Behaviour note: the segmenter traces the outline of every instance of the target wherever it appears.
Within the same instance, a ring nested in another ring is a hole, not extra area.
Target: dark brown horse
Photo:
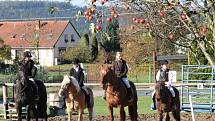
[[[19,69],[18,74],[19,79],[17,79],[15,86],[15,104],[18,116],[18,121],[22,121],[22,107],[26,106],[27,112],[27,121],[30,121],[31,117],[31,116],[30,112],[33,111],[36,121],[38,121],[38,118],[43,118],[47,121],[47,111],[46,113],[47,107],[47,97],[46,88],[43,82],[39,80],[35,80],[35,82],[38,87],[38,89],[39,101],[34,100],[34,94],[32,86],[34,83],[28,79],[27,75],[25,73],[25,69],[23,65],[19,65]]]
[[[173,88],[175,92],[175,96],[174,99],[175,97],[174,101],[173,98],[169,90],[164,81],[159,81],[156,83],[155,90],[155,99],[157,110],[159,114],[159,120],[162,121],[163,119],[164,114],[165,114],[166,120],[166,121],[170,121],[169,111],[170,112],[172,112],[173,116],[176,121],[180,121],[180,104],[179,91],[175,88],[173,86]],[[173,104],[174,102],[174,106]]]
[[[137,113],[137,102],[138,100],[137,95],[136,88],[133,82],[130,82],[131,87],[133,92],[134,98],[132,102],[128,102],[128,98],[126,94],[127,91],[126,88],[121,79],[117,78],[113,70],[109,67],[103,68],[105,67],[101,67],[101,83],[103,87],[103,89],[106,89],[106,100],[110,114],[110,121],[114,121],[113,110],[114,107],[118,107],[119,109],[119,121],[125,121],[125,114],[124,107],[128,106],[128,109],[131,121],[137,121],[138,114]]]

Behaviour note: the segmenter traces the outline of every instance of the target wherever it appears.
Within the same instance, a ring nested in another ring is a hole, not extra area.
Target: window
[[[65,34],[64,37],[65,43],[69,42],[68,41],[68,34]]]
[[[74,34],[71,34],[71,42],[72,42],[76,41],[74,39]]]
[[[59,57],[62,57],[65,52],[66,52],[66,48],[59,48]]]

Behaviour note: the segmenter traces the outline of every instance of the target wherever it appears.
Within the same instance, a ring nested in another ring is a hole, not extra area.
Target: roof
[[[39,47],[42,48],[46,48],[55,47],[53,46],[57,43],[58,39],[64,31],[68,24],[72,24],[68,21],[70,20],[36,20],[32,21],[14,21],[0,22],[0,37],[4,40],[4,44],[11,46],[13,48],[23,48],[21,47],[30,48],[35,47],[37,42],[36,43],[37,38],[36,36],[38,32],[39,34]],[[72,26],[75,30],[77,32],[73,25]]]
[[[171,55],[167,56],[157,56],[157,59],[158,61],[163,60],[187,60],[188,59],[187,55]]]

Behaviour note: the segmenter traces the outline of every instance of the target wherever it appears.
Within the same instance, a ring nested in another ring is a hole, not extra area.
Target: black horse
[[[43,82],[39,80],[35,80],[35,85],[36,84],[38,88],[38,92],[39,100],[35,100],[34,97],[34,91],[32,87],[32,86],[34,83],[31,81],[29,79],[25,73],[25,69],[23,65],[19,65],[18,78],[16,81],[15,88],[15,102],[16,108],[18,115],[18,121],[21,121],[22,119],[22,107],[25,107],[26,105],[27,112],[27,116],[26,114],[27,121],[30,121],[31,117],[31,113],[29,112],[33,111],[34,116],[36,120],[37,121],[38,121],[38,118],[43,118],[47,121],[47,111],[46,113],[47,107],[47,95],[46,88]]]

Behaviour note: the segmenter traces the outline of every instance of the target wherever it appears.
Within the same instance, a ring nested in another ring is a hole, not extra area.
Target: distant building
[[[79,34],[73,25],[69,20],[35,20],[31,21],[8,21],[0,22],[0,36],[4,41],[5,44],[11,46],[11,55],[12,59],[19,58],[21,57],[24,51],[31,51],[34,59],[38,60],[38,56],[36,55],[39,55],[39,61],[40,65],[45,66],[51,66],[56,65],[60,62],[62,61],[62,53],[66,51],[69,47],[74,47],[80,39],[81,38]],[[38,52],[37,50],[38,47]]]

